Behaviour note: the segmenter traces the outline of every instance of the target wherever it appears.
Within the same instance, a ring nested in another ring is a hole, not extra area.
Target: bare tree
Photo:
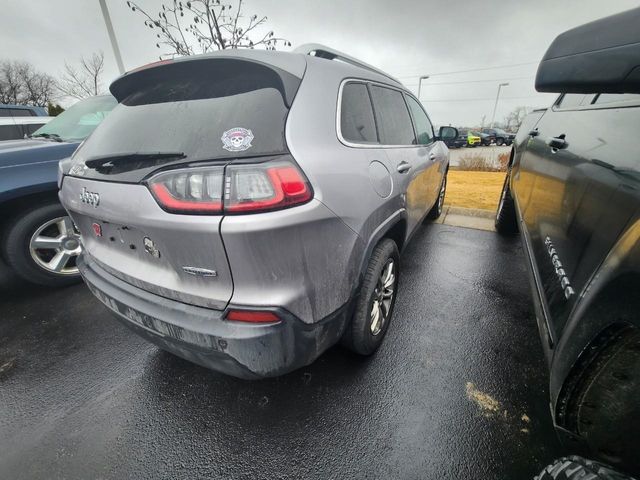
[[[2,61],[0,64],[0,103],[9,104],[26,104],[40,106],[45,106],[53,99],[56,88],[56,83],[53,77],[45,73],[37,71],[29,62],[7,61]]]
[[[82,57],[78,66],[76,67],[65,62],[65,68],[64,73],[58,85],[58,89],[63,96],[81,99],[101,94],[102,92],[102,85],[101,78],[104,68],[104,53],[102,51],[91,54],[91,57]]]
[[[505,129],[513,131],[517,130],[520,126],[522,122],[530,110],[528,107],[522,106],[518,106],[508,114],[505,118],[504,123]]]
[[[174,0],[161,4],[161,8],[156,17],[142,9],[135,1],[129,0],[127,4],[133,12],[139,12],[144,18],[144,25],[156,31],[156,48],[170,50],[161,54],[160,59],[176,56],[184,56],[216,50],[260,47],[274,51],[277,45],[291,46],[290,42],[278,37],[271,31],[256,36],[261,27],[268,21],[266,16],[259,18],[256,14],[247,18],[242,14],[243,0],[238,0],[235,6],[229,3],[223,3],[219,0],[198,0],[184,1]]]

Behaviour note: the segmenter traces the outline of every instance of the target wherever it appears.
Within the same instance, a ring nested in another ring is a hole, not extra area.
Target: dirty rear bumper
[[[78,268],[85,282],[94,295],[113,312],[120,321],[140,335],[163,349],[192,362],[226,374],[245,379],[254,379],[281,375],[311,363],[322,353],[340,339],[351,312],[351,301],[326,318],[313,324],[306,324],[284,310],[272,307],[282,319],[280,323],[263,325],[232,322],[222,319],[225,312],[186,304],[153,294],[120,280],[107,272],[87,255],[82,255],[78,260]]]

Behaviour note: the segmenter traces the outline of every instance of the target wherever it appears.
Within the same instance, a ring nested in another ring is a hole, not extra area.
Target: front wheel
[[[503,186],[496,214],[495,223],[495,227],[498,232],[503,235],[514,235],[518,232],[518,228],[515,208],[515,203],[512,197],[510,189],[510,181],[511,169],[508,169]]]
[[[438,196],[438,198],[436,202],[430,211],[427,216],[430,220],[434,220],[439,218],[442,213],[443,209],[444,201],[446,193],[447,179],[447,175],[445,172],[442,182]]]
[[[380,346],[388,329],[395,303],[399,274],[399,253],[395,241],[388,239],[383,239],[373,251],[357,301],[353,317],[343,339],[343,344],[355,353],[365,356],[372,355]]]
[[[575,456],[562,458],[545,468],[534,480],[633,480],[633,478],[615,471],[606,465]]]
[[[496,145],[498,146],[502,146],[504,143],[504,139],[502,138],[497,138],[496,141]]]
[[[5,260],[15,273],[26,281],[43,285],[58,287],[68,285],[79,281],[80,277],[76,264],[76,260],[81,250],[79,235],[71,219],[61,205],[56,202],[35,208],[14,218],[8,226],[2,247]]]

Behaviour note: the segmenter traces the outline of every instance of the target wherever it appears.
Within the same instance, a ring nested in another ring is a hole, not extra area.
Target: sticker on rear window
[[[252,147],[251,143],[254,138],[254,136],[251,130],[240,127],[236,127],[224,132],[221,138],[224,149],[234,152],[247,150]]]

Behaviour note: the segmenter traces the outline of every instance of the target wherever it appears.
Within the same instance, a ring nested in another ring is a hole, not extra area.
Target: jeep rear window
[[[156,162],[120,162],[117,168],[86,169],[83,173],[84,177],[115,181],[138,182],[160,166],[170,163],[186,163],[288,153],[285,138],[285,124],[291,98],[292,84],[296,91],[301,80],[284,71],[254,62],[228,59],[206,59],[178,62],[149,69],[123,77],[112,85],[111,89],[120,102],[105,121],[77,152],[73,162],[85,162],[96,158],[158,152],[181,152],[182,158]],[[249,138],[248,130],[254,137],[239,145],[230,145],[229,132],[239,132]]]

